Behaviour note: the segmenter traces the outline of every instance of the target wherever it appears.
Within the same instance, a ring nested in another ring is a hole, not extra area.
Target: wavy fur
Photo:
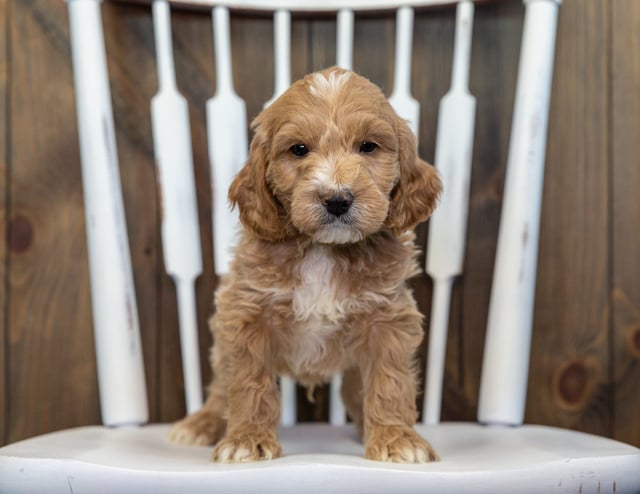
[[[239,208],[243,231],[229,275],[221,283],[215,297],[216,311],[210,322],[215,342],[211,359],[214,376],[204,408],[174,425],[171,436],[177,442],[196,444],[217,443],[213,457],[215,461],[236,462],[275,458],[282,453],[277,437],[280,410],[277,376],[288,375],[310,388],[344,372],[343,397],[349,413],[365,440],[365,455],[371,459],[402,462],[422,462],[438,459],[434,451],[413,429],[416,418],[416,374],[414,354],[423,337],[421,316],[405,280],[418,273],[412,228],[431,214],[442,186],[434,169],[416,156],[416,142],[406,123],[394,113],[379,88],[353,73],[333,67],[300,80],[253,121],[254,135],[247,163],[235,179],[229,193],[230,201]],[[327,203],[335,197],[352,199],[343,215],[330,214]],[[307,153],[297,157],[291,146],[304,145]]]

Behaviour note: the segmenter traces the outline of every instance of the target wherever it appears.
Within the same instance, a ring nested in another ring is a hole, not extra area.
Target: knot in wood
[[[640,358],[640,324],[637,324],[630,329],[628,333],[628,340],[631,353],[637,358]]]
[[[597,363],[588,361],[583,359],[577,359],[566,362],[557,370],[554,381],[554,393],[561,408],[571,411],[577,411],[585,409],[588,405],[594,394],[596,386]]]
[[[10,220],[7,233],[7,243],[10,250],[17,253],[23,252],[29,249],[33,243],[33,239],[34,235],[32,223],[26,216],[19,214]]]

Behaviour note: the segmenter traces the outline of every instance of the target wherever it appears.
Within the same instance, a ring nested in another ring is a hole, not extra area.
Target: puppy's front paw
[[[425,463],[433,461],[438,461],[439,457],[430,444],[419,435],[412,428],[406,427],[373,427],[368,430],[367,438],[365,446],[365,455],[367,459],[390,462],[403,463]]]
[[[216,415],[203,409],[175,423],[169,433],[169,439],[173,442],[180,444],[189,445],[206,446],[215,443],[225,433],[226,423],[223,419]]]
[[[229,463],[235,463],[274,459],[282,456],[282,449],[277,439],[273,434],[246,434],[226,437],[219,442],[214,449],[212,460],[216,462]]]

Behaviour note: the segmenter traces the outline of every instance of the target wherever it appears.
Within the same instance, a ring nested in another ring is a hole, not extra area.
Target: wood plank
[[[7,104],[7,96],[9,69],[10,62],[8,48],[9,17],[7,0],[0,0],[0,121],[2,125],[0,133],[0,231],[6,232],[6,210],[8,193],[6,179],[9,165],[7,161],[8,151],[9,120]],[[7,368],[7,357],[5,345],[7,332],[6,317],[7,307],[6,278],[6,242],[0,242],[0,446],[6,443],[6,436],[8,428],[6,410],[8,403],[8,392],[9,386]]]
[[[11,2],[9,29],[11,67],[9,124],[11,128],[9,185],[11,192],[9,207],[9,271],[7,281],[11,305],[8,317],[8,369],[9,375],[8,432],[6,439],[10,442],[40,433],[76,425],[99,422],[99,414],[90,307],[89,284],[75,112],[65,3],[41,1]]]
[[[609,231],[608,110],[609,82],[608,78],[609,12],[607,2],[565,2],[560,10],[554,80],[553,84],[539,254],[539,264],[526,421],[555,425],[606,435],[610,433],[613,414],[609,385],[608,263],[609,253],[607,236]]]
[[[393,65],[395,45],[395,14],[381,16],[356,16],[357,20],[354,27],[354,43],[353,66],[354,70],[378,85],[387,96],[391,93],[393,86]]]
[[[613,437],[640,447],[640,422],[637,417],[640,406],[640,396],[638,385],[640,381],[640,260],[640,237],[638,233],[640,225],[640,202],[637,197],[640,186],[640,168],[637,163],[640,152],[640,33],[640,4],[635,0],[610,1],[612,12],[610,24],[612,40],[611,76],[612,92],[611,110],[612,168],[612,192],[611,196],[613,231],[612,295],[613,345],[612,351],[614,416]]]

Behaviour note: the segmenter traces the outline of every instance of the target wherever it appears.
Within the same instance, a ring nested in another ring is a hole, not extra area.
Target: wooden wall
[[[547,157],[530,383],[526,420],[598,433],[640,445],[640,75],[640,4],[635,0],[564,0],[560,13]],[[61,428],[100,422],[93,342],[83,204],[66,8],[62,0],[0,0],[0,222],[5,235],[0,247],[0,444]],[[163,271],[149,106],[157,87],[150,8],[104,2],[103,11],[121,172],[143,340],[152,421],[171,421],[184,414],[174,287]],[[444,400],[445,420],[474,420],[483,342],[500,210],[523,9],[518,0],[477,8],[470,87],[478,100],[466,271],[454,287]],[[190,106],[205,273],[197,282],[202,363],[205,381],[211,376],[205,361],[210,338],[205,327],[216,282],[212,264],[210,189],[204,123],[204,104],[215,88],[210,17],[194,12],[174,12],[173,27],[179,86]],[[413,93],[422,101],[420,151],[426,159],[433,160],[438,101],[449,85],[454,16],[452,11],[418,12],[415,23]],[[233,16],[235,86],[253,117],[272,93],[272,25],[268,18]],[[376,16],[356,19],[354,67],[389,92],[392,88],[394,31],[393,18]],[[334,63],[335,23],[330,19],[296,19],[293,23],[293,78]],[[326,419],[327,393],[322,389],[314,406],[301,398],[298,409],[302,420]],[[422,310],[429,315],[431,284],[424,275],[413,282]],[[425,225],[418,229],[420,241],[425,242]]]

